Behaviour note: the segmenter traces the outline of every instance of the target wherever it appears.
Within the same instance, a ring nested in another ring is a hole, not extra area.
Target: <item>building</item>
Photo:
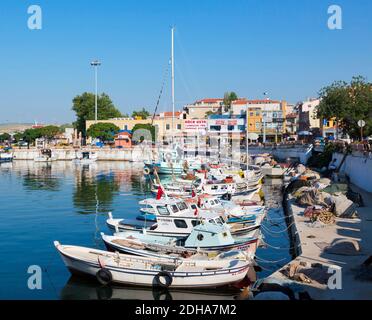
[[[184,106],[184,119],[206,119],[210,113],[218,113],[222,111],[223,103],[223,99],[217,98],[209,98],[205,99],[199,100],[189,105]]]
[[[120,132],[115,135],[114,139],[116,148],[131,148],[132,146],[132,132],[128,130],[121,130]]]
[[[166,112],[155,116],[153,120],[150,118],[144,119],[122,118],[116,118],[105,120],[99,120],[98,123],[111,123],[115,125],[120,128],[120,130],[132,131],[136,124],[151,124],[151,123],[155,126],[156,134],[156,141],[170,142],[175,137],[181,136],[184,129],[184,124],[183,113],[179,111],[175,112],[175,118],[173,122],[172,117],[173,112]],[[95,120],[89,120],[85,122],[87,130],[91,126],[95,124]],[[172,125],[173,124],[174,128],[172,131]]]
[[[298,126],[298,134],[300,139],[308,136],[312,136],[314,137],[321,136],[321,122],[316,113],[318,107],[321,99],[307,99],[309,100],[299,103],[298,110],[299,115]]]
[[[263,100],[254,100],[240,99],[232,102],[232,113],[235,115],[247,115],[248,131],[250,133],[255,133],[260,136],[262,141],[278,141],[282,139],[283,135],[286,131],[286,122],[285,120],[287,101]],[[248,114],[246,113],[248,108]]]
[[[286,132],[288,135],[288,136],[293,138],[297,137],[297,130],[298,126],[299,116],[297,112],[293,112],[286,115]]]

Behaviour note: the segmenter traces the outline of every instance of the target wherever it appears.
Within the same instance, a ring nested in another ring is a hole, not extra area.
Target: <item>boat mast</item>
[[[175,78],[174,67],[174,27],[172,27],[171,32],[171,66],[172,72],[171,70],[172,93],[172,144],[174,141],[174,128],[175,108],[175,86],[174,82]]]
[[[246,170],[248,174],[249,162],[249,140],[248,142],[249,136],[249,105],[247,100],[246,113],[246,167],[247,165]]]

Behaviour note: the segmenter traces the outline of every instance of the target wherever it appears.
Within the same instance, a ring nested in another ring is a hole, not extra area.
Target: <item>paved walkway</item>
[[[325,266],[330,266],[335,265],[342,268],[342,290],[331,290],[327,286],[313,283],[305,286],[305,290],[309,292],[310,296],[314,299],[320,300],[339,299],[372,299],[372,281],[358,280],[355,277],[356,273],[355,269],[359,267],[369,256],[372,256],[372,194],[364,191],[352,185],[353,190],[359,192],[362,196],[366,207],[358,208],[360,219],[336,219],[336,224],[322,228],[314,228],[310,227],[305,223],[308,219],[303,216],[304,209],[292,203],[291,205],[302,248],[302,254],[294,260],[297,261],[303,261],[309,264],[320,263]],[[361,250],[361,254],[352,256],[329,254],[324,252],[316,243],[331,243],[336,239],[353,239],[359,242]],[[270,277],[276,279],[288,279],[279,270]]]

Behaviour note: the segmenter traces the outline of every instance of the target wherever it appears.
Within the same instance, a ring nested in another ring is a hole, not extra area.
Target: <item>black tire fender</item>
[[[158,287],[165,288],[169,288],[171,285],[173,281],[173,277],[172,276],[169,272],[165,271],[160,271],[154,278],[154,285]],[[162,282],[162,278],[164,279]]]
[[[109,270],[105,268],[101,268],[101,269],[97,271],[96,276],[97,280],[103,285],[107,285],[111,283],[113,279],[112,274]]]

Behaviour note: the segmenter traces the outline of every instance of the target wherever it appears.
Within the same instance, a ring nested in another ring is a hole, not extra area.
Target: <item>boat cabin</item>
[[[208,221],[199,225],[194,228],[189,236],[185,242],[185,247],[197,247],[197,248],[221,246],[234,245],[235,241],[232,236],[229,229],[225,225],[215,224],[217,223],[212,223]]]

